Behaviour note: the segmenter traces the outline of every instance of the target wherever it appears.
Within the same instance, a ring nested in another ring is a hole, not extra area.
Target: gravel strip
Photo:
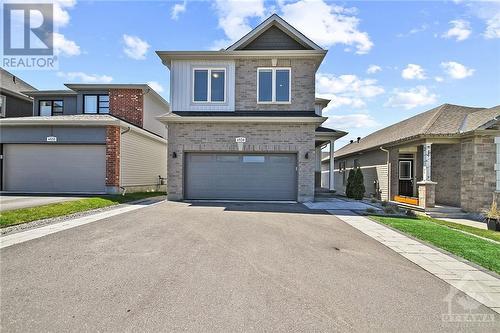
[[[144,202],[150,203],[154,203],[165,200],[165,196],[159,196],[155,197],[152,197],[121,204],[85,211],[75,213],[67,215],[39,220],[19,224],[7,227],[0,229],[0,236],[3,236],[20,232],[48,225],[66,221],[78,218],[112,210],[133,204],[139,204]]]

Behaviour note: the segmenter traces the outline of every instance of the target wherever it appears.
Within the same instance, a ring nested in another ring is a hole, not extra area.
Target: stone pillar
[[[330,146],[329,155],[330,153],[329,160],[329,187],[330,191],[334,191],[335,190],[334,173],[334,141],[336,140],[330,140]]]
[[[435,205],[435,187],[437,183],[436,182],[428,181],[422,181],[417,183],[418,187],[419,205],[419,206],[423,208],[427,208],[434,207]]]

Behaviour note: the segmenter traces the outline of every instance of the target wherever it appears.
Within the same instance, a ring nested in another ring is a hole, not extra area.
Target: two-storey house
[[[0,67],[0,118],[32,116],[33,114],[33,99],[24,93],[26,91],[34,91],[38,90],[18,77]]]
[[[66,84],[67,90],[26,91],[22,92],[34,100],[30,117],[7,118],[0,120],[1,133],[0,138],[1,162],[1,190],[6,192],[69,193],[117,193],[125,190],[138,191],[162,188],[161,184],[166,176],[166,141],[165,127],[155,118],[169,111],[169,105],[162,97],[146,84]]]
[[[167,188],[168,198],[173,200],[194,199],[240,200],[296,200],[302,202],[314,199],[315,187],[321,186],[321,147],[328,142],[333,149],[333,141],[347,133],[321,127],[326,118],[320,114],[327,101],[315,98],[315,74],[327,52],[278,16],[274,14],[227,49],[216,51],[156,51],[163,63],[170,71],[171,95],[171,112],[159,118],[166,125],[168,134]]]

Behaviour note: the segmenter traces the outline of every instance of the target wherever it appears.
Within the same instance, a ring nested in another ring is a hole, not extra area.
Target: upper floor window
[[[84,95],[84,113],[95,114],[99,113],[100,114],[105,114],[109,113],[109,95]]]
[[[225,102],[225,69],[217,69],[193,69],[193,102],[217,103],[221,103]]]
[[[291,79],[291,68],[258,68],[257,79],[257,99],[258,103],[290,103],[291,99],[291,87],[290,83]]]
[[[2,95],[0,95],[0,117],[5,117],[6,115],[6,96]]]
[[[63,100],[41,100],[39,103],[39,115],[42,116],[51,116],[62,115],[63,113],[63,107],[64,105]]]

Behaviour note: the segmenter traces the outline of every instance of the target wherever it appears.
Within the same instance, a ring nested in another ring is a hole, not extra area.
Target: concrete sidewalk
[[[422,268],[500,314],[500,279],[494,276],[432,248],[387,227],[373,221],[365,217],[354,214],[348,211],[328,211],[333,215],[388,247]]]

